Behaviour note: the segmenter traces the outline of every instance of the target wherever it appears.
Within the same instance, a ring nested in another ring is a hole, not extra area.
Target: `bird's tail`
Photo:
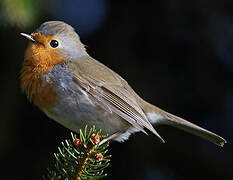
[[[190,133],[201,137],[219,146],[223,147],[223,146],[227,141],[223,138],[220,136],[205,129],[198,126],[183,119],[179,117],[162,110],[162,109],[156,107],[144,101],[143,106],[142,108],[147,116],[147,117],[152,124],[157,125],[161,124],[168,125],[175,127]]]

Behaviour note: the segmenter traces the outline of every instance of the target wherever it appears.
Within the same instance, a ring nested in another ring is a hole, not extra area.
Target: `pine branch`
[[[48,176],[43,179],[56,180],[88,180],[99,179],[106,176],[104,173],[104,168],[108,167],[111,155],[106,155],[109,144],[108,142],[99,146],[99,141],[107,136],[101,133],[101,131],[96,131],[95,127],[89,128],[86,126],[83,132],[81,129],[79,137],[78,139],[75,134],[71,133],[72,140],[67,140],[61,143],[61,147],[58,147],[58,153],[54,153],[55,159],[55,164],[53,170],[48,169]]]

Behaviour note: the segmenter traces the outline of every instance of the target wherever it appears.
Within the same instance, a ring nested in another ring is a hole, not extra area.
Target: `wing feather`
[[[133,95],[129,90],[131,90],[130,86],[118,75],[102,64],[95,60],[88,57],[87,59],[78,59],[72,60],[70,66],[73,70],[73,75],[75,82],[85,90],[100,106],[109,112],[113,112],[117,114],[131,124],[136,128],[145,133],[147,133],[143,129],[144,127],[148,129],[155,134],[160,138],[161,138],[155,130],[136,101],[135,97]],[[104,76],[102,75],[100,71],[103,71]]]

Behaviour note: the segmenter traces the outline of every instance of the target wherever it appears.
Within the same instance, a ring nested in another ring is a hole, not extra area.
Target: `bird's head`
[[[40,97],[39,93],[41,88],[42,82],[41,75],[46,74],[47,71],[57,64],[69,59],[81,57],[87,55],[84,45],[81,42],[78,35],[71,26],[63,22],[59,21],[51,21],[43,23],[38,29],[36,29],[33,33],[29,34],[22,33],[20,34],[30,41],[26,51],[23,66],[21,70],[21,87],[23,92],[25,92],[30,100],[35,99],[36,95]],[[47,89],[51,97],[51,87],[48,87]]]
[[[44,23],[37,29],[33,33],[29,34],[21,33],[21,35],[28,39],[30,42],[26,51],[25,60],[32,61],[35,65],[42,64],[49,66],[46,69],[67,59],[81,57],[87,55],[84,45],[81,42],[78,35],[71,26],[63,22],[59,21],[49,21]]]

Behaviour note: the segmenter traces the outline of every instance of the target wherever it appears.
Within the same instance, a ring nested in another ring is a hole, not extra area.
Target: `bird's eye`
[[[51,40],[50,45],[53,49],[54,48],[58,47],[59,44],[57,40]]]

